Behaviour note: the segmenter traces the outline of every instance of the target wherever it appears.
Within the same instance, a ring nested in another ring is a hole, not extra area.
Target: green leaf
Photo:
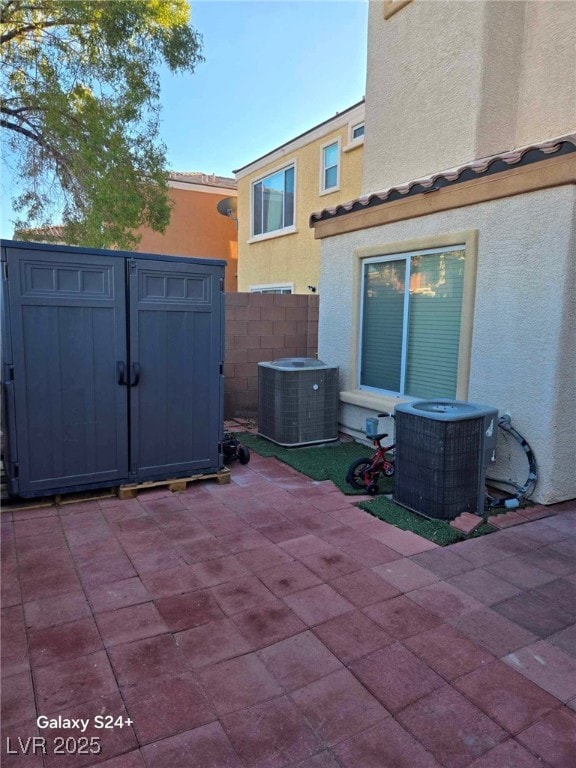
[[[159,66],[165,64],[173,73],[192,71],[202,59],[200,35],[189,25],[189,4],[183,0],[1,0],[0,54],[2,58],[0,85],[4,98],[0,107],[0,125],[25,190],[13,203],[21,218],[17,223],[21,238],[38,239],[38,233],[29,230],[61,222],[55,238],[68,243],[94,247],[132,247],[138,243],[134,231],[143,224],[163,233],[170,220],[170,205],[167,193],[166,150],[159,138]]]

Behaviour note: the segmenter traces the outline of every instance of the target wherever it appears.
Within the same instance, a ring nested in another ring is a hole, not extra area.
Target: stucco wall
[[[320,246],[308,224],[311,213],[353,199],[361,193],[363,143],[348,151],[341,151],[340,158],[341,165],[340,190],[319,195],[321,146],[340,138],[341,150],[348,144],[348,124],[294,150],[287,147],[282,159],[277,159],[238,180],[239,254],[238,287],[239,291],[248,291],[251,285],[294,283],[294,293],[308,293],[308,285],[318,286],[320,266]],[[268,238],[257,242],[250,242],[251,183],[288,164],[295,159],[296,164],[295,185],[296,206],[295,211],[296,232]],[[360,122],[357,115],[351,122]]]
[[[175,188],[170,188],[169,195],[174,204],[170,223],[164,235],[143,227],[139,232],[143,235],[136,251],[142,253],[154,253],[170,255],[223,259],[227,262],[225,283],[227,291],[235,291],[237,287],[237,232],[235,224],[231,219],[218,213],[216,209],[217,203],[223,198],[236,195],[234,190],[228,190],[224,193],[205,192]]]
[[[359,310],[353,286],[357,279],[358,262],[353,256],[355,249],[469,230],[478,230],[478,256],[468,392],[466,400],[497,407],[500,413],[510,412],[514,425],[531,444],[538,462],[540,477],[534,499],[544,504],[576,497],[574,462],[576,451],[576,347],[574,230],[576,198],[575,186],[566,186],[368,229],[323,240],[318,354],[323,361],[340,366],[341,389],[351,388],[353,359],[350,351],[355,347],[354,322]],[[511,478],[523,485],[527,475],[526,458],[500,438],[499,463],[489,471],[492,476]],[[341,408],[342,429],[353,434],[364,428],[365,418],[374,412],[355,405],[343,404]]]
[[[576,129],[576,79],[574,75],[574,51],[576,47],[576,2],[572,0],[519,2],[495,2],[491,0],[416,0],[385,20],[381,1],[370,2],[368,37],[368,67],[366,97],[366,146],[362,191],[366,194],[519,146],[568,133]]]

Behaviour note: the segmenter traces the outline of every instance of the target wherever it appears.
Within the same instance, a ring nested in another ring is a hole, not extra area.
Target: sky
[[[198,171],[233,177],[232,172],[362,99],[365,92],[367,15],[368,0],[260,0],[252,3],[241,0],[191,0],[192,24],[202,35],[204,60],[193,74],[175,75],[163,71],[161,79],[162,122],[161,138],[167,148],[168,168],[177,171]],[[6,193],[13,181],[3,167],[0,237],[12,237],[11,212]]]

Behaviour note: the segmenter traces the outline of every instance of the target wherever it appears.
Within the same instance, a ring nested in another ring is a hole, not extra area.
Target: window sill
[[[359,138],[359,139],[352,141],[343,147],[342,151],[347,153],[356,149],[364,145],[364,137]]]
[[[398,396],[380,394],[376,394],[361,390],[350,390],[339,392],[339,398],[341,402],[365,408],[379,412],[393,412],[396,405],[402,402],[410,402],[413,398]]]
[[[297,227],[291,227],[260,235],[254,236],[247,241],[248,244],[251,244],[292,234],[297,233],[298,231]]]
[[[325,196],[332,193],[338,192],[340,189],[340,185],[327,189],[319,191],[319,196]]]

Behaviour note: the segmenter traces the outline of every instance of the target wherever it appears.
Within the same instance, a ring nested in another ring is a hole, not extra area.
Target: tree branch
[[[22,36],[29,32],[39,30],[41,31],[56,26],[67,26],[73,23],[71,20],[62,19],[62,20],[47,21],[39,23],[32,24],[17,28],[0,36],[0,44],[6,43],[17,37]]]
[[[16,123],[9,122],[9,121],[0,117],[0,126],[16,132],[37,143],[44,149],[48,149],[48,147],[40,135],[32,132]]]
[[[26,112],[35,111],[45,111],[45,108],[41,107],[24,106],[17,109],[12,109],[0,104],[0,113],[1,113],[16,117],[21,114]]]
[[[63,154],[58,151],[57,149],[44,139],[42,135],[26,128],[16,123],[10,122],[6,119],[0,118],[0,126],[19,134],[32,141],[39,146],[54,160],[72,182],[75,178],[74,174],[70,169]]]

